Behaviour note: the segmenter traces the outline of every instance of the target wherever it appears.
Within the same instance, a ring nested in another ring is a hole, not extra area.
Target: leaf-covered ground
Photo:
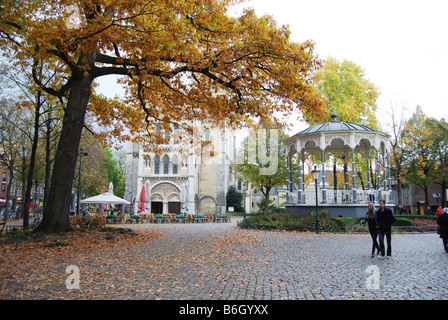
[[[162,228],[135,225],[135,236],[117,237],[114,244],[111,240],[77,239],[73,245],[44,247],[42,242],[24,243],[16,247],[15,243],[0,246],[0,299],[126,299],[157,298],[164,290],[166,285],[172,286],[177,280],[187,299],[190,286],[191,277],[200,276],[202,270],[223,267],[231,256],[235,258],[240,246],[257,242],[255,238],[241,231],[236,235],[232,231],[220,232],[209,237],[197,236],[190,233],[184,237],[178,235],[178,241],[168,241],[165,237],[167,231]],[[79,270],[79,289],[67,289],[66,283],[72,272],[66,273],[69,266],[76,266]]]

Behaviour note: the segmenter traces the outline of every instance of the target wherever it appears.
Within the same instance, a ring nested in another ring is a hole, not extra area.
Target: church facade
[[[144,206],[146,212],[159,213],[178,213],[183,212],[196,214],[213,213],[222,213],[226,211],[226,195],[230,186],[235,184],[231,168],[232,164],[235,160],[235,132],[230,128],[219,129],[213,128],[202,122],[194,123],[194,135],[187,137],[172,136],[166,135],[169,139],[169,143],[159,146],[161,152],[150,151],[146,152],[137,144],[128,142],[126,160],[126,186],[124,198],[131,202],[130,213],[139,212],[139,204]],[[142,191],[146,195],[143,201]]]

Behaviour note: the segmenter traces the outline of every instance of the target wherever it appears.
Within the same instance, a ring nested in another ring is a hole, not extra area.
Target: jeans
[[[385,254],[384,236],[386,236],[387,246],[387,256],[391,256],[392,247],[391,246],[391,228],[387,229],[389,230],[382,230],[380,229],[378,233],[379,239],[379,243],[381,256],[384,256]]]
[[[378,233],[378,229],[376,228],[369,228],[369,231],[372,238],[372,257],[374,254],[376,248],[377,252],[381,252],[380,251],[379,245],[377,239]]]

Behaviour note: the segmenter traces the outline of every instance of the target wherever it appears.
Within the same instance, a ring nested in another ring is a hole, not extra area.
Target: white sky
[[[390,0],[263,0],[249,0],[241,6],[254,8],[258,16],[266,14],[273,16],[279,26],[289,25],[292,40],[298,42],[310,39],[316,43],[315,51],[321,59],[326,59],[331,56],[341,61],[350,60],[357,64],[365,71],[366,77],[378,87],[381,95],[378,101],[378,119],[383,119],[392,102],[399,106],[404,102],[409,110],[409,117],[419,104],[427,115],[439,119],[443,117],[448,119],[448,1],[442,0],[414,1]]]
[[[341,61],[346,59],[354,62],[363,68],[367,78],[376,85],[381,93],[378,103],[378,119],[384,119],[392,101],[396,104],[405,103],[409,110],[409,117],[419,104],[427,115],[439,119],[448,117],[448,0],[405,1],[399,0],[305,0],[249,0],[241,6],[254,8],[258,16],[266,14],[272,15],[279,25],[289,25],[292,40],[298,42],[310,39],[316,43],[315,51],[322,60],[331,56]],[[102,91],[109,96],[110,89],[114,90],[113,79],[102,78],[100,82]],[[296,132],[304,126],[298,125]],[[240,7],[233,9],[236,14]]]

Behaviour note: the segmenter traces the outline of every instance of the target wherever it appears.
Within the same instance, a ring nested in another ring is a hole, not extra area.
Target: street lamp
[[[311,171],[313,179],[315,180],[315,184],[316,200],[316,233],[319,234],[319,222],[318,203],[318,187],[317,182],[319,178],[320,171],[318,170],[316,166],[314,166],[314,170]]]
[[[247,185],[247,181],[244,181],[243,184],[243,197],[244,195],[243,204],[243,210],[244,220],[246,220],[246,199]]]
[[[79,173],[78,175],[78,179],[77,198],[77,202],[76,215],[79,215],[80,201],[81,178],[82,160],[82,156],[89,156],[89,153],[84,151],[83,152],[81,148],[79,155],[80,157]]]

